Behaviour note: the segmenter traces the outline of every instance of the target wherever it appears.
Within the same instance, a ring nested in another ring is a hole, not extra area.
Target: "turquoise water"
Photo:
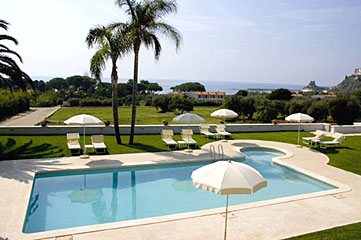
[[[218,195],[202,190],[194,188],[190,177],[193,170],[194,170],[208,163],[198,163],[117,169],[96,171],[85,171],[61,173],[36,174],[23,231],[29,233],[120,221],[144,218],[216,208],[225,206],[225,196]],[[230,195],[230,205],[234,205],[327,190],[334,187],[284,167],[272,163],[271,158],[284,154],[279,152],[265,149],[251,149],[243,151],[247,156],[243,162],[257,169],[268,180],[268,186],[251,195]]]

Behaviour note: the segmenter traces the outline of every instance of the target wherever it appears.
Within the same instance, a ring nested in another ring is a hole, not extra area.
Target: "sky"
[[[361,67],[361,1],[357,0],[225,0],[178,0],[178,13],[166,16],[165,20],[179,30],[184,40],[180,49],[176,52],[174,43],[168,39],[161,37],[162,51],[159,61],[154,60],[154,51],[142,48],[140,54],[139,79],[172,79],[192,81],[208,81],[307,84],[310,80],[316,80],[317,85],[332,86],[342,81],[346,75],[351,75],[355,68]],[[89,74],[89,62],[96,49],[89,49],[84,41],[91,27],[127,20],[124,10],[115,5],[115,0],[1,0],[0,17],[11,24],[8,33],[19,41],[19,46],[7,45],[18,52],[23,58],[22,70],[32,76],[68,77],[66,76]],[[119,78],[133,78],[133,55],[129,54],[118,62]],[[103,74],[104,79],[110,77],[111,67],[109,63]]]

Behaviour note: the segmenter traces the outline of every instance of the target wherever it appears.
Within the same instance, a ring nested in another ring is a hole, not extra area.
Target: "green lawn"
[[[66,135],[62,136],[0,136],[0,159],[15,159],[38,158],[50,157],[69,156],[69,152],[66,145]],[[353,137],[346,137],[341,146],[333,147],[323,150],[318,148],[316,149],[326,154],[330,159],[329,164],[336,167],[361,175],[361,160],[359,160],[361,153],[361,136]],[[114,136],[105,136],[105,142],[108,148],[110,154],[137,153],[146,152],[169,151],[167,147],[161,140],[160,135],[135,135],[135,145],[128,145],[129,136],[122,136],[123,145],[117,145]],[[266,133],[241,133],[233,134],[233,139],[251,139],[266,140],[297,144],[297,132],[268,132]],[[200,146],[212,141],[200,135],[193,136]],[[312,136],[312,134],[303,132],[300,136]],[[88,136],[85,141],[90,144],[90,137]],[[180,141],[180,135],[176,135],[175,139]],[[80,142],[82,145],[83,141],[81,136]]]
[[[308,234],[291,238],[287,239],[290,240],[332,240],[330,239],[339,240],[352,240],[361,239],[361,223],[354,223],[356,224],[345,225],[347,226],[338,227],[326,230]]]
[[[104,121],[108,120],[113,123],[112,112],[112,107],[102,107],[100,108],[61,108],[54,114],[48,119],[54,121],[59,121],[60,125],[65,120],[75,115],[82,114],[89,114],[94,116]],[[136,123],[137,125],[158,124],[162,124],[165,119],[171,124],[176,124],[171,120],[178,115],[171,113],[158,113],[155,107],[137,107],[137,112]],[[218,107],[194,107],[193,113],[197,114],[205,118],[207,123],[219,123],[219,119],[213,118],[209,115],[214,111],[218,109]],[[119,121],[121,125],[126,125],[130,124],[131,120],[131,107],[119,107]]]

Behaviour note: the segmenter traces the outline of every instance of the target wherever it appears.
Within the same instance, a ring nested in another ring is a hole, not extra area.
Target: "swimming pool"
[[[225,203],[225,196],[218,195],[202,190],[194,188],[190,177],[192,171],[210,162],[193,163],[170,165],[163,165],[105,170],[36,174],[34,181],[23,230],[24,233],[29,233],[114,222],[167,215],[223,207]],[[332,189],[335,187],[279,165],[271,162],[272,158],[284,155],[280,152],[267,149],[247,149],[242,151],[248,156],[241,161],[257,169],[268,180],[268,186],[251,195],[230,195],[230,205],[234,205],[309,193]]]

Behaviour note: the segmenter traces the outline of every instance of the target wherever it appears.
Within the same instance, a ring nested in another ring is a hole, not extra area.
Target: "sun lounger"
[[[329,146],[336,145],[343,143],[342,142],[345,138],[346,137],[342,134],[340,133],[336,133],[332,135],[333,139],[332,141],[320,141],[319,143],[319,147],[323,149],[326,149],[328,145]]]
[[[171,148],[173,145],[174,149],[176,147],[178,143],[173,139],[173,130],[167,129],[163,129],[161,134],[162,138],[162,141],[167,144],[168,148]]]
[[[215,135],[215,134],[209,131],[209,125],[207,124],[201,124],[200,129],[200,133],[204,135],[208,138],[210,137],[214,137]]]
[[[198,144],[199,143],[192,138],[193,133],[192,129],[182,129],[182,134],[181,132],[182,138],[182,140],[186,142],[188,145],[192,145],[197,146]]]
[[[76,154],[76,155],[80,155],[81,151],[81,147],[79,143],[79,137],[80,139],[79,133],[67,133],[67,145],[71,155]]]
[[[321,130],[316,130],[314,133],[315,136],[311,137],[303,137],[302,140],[303,138],[303,143],[308,144],[316,143],[318,141],[313,141],[316,140],[321,140],[324,136],[325,138],[326,132]]]
[[[218,124],[216,127],[217,134],[218,134],[224,137],[231,137],[232,135],[232,134],[226,131],[225,126],[224,124]]]
[[[96,154],[103,154],[107,153],[107,148],[104,142],[104,135],[93,135],[92,137],[91,135],[91,140],[94,150]]]

